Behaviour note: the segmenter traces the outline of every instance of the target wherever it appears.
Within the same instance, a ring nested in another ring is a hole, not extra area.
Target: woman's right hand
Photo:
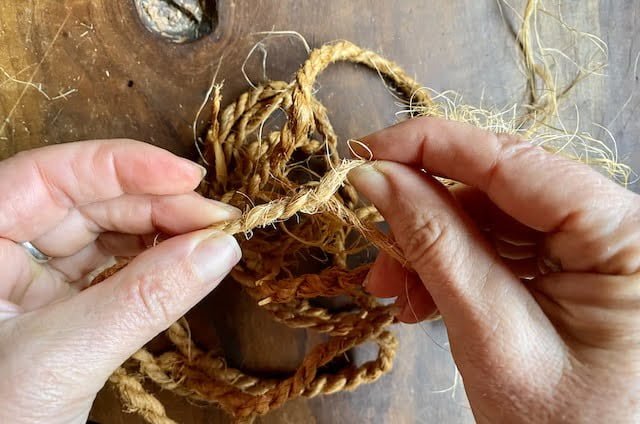
[[[461,374],[477,422],[593,422],[606,416],[608,422],[638,422],[640,418],[640,279],[640,198],[585,166],[511,136],[493,134],[468,125],[431,118],[419,118],[385,129],[362,140],[377,161],[373,167],[360,167],[349,176],[355,187],[376,205],[389,224],[394,237],[414,272],[410,271],[383,252],[374,263],[367,280],[366,289],[380,297],[398,297],[399,319],[408,323],[424,319],[439,311],[447,328],[453,355]],[[433,175],[454,179],[466,185],[450,192]]]

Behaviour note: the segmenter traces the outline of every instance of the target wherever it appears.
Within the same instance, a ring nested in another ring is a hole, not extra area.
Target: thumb
[[[356,168],[349,177],[354,186],[378,208],[388,223],[395,239],[410,265],[419,276],[442,315],[450,335],[452,350],[462,369],[466,360],[478,364],[485,361],[484,365],[509,357],[508,362],[531,355],[537,344],[545,342],[538,337],[526,337],[540,332],[541,327],[552,329],[551,325],[519,279],[511,273],[456,202],[447,189],[434,178],[423,172],[395,162],[378,161],[371,166]],[[387,280],[393,276],[370,276],[369,279]],[[403,284],[402,280],[387,284]],[[374,266],[373,271],[384,268]],[[543,331],[550,335],[554,331]]]
[[[241,257],[240,249],[234,238],[220,232],[203,230],[172,238],[141,254],[122,270],[99,284],[92,287],[67,300],[23,316],[29,320],[22,325],[22,333],[37,341],[39,348],[34,354],[48,359],[49,367],[63,375],[66,381],[91,394],[98,391],[111,373],[139,348],[182,316],[219,284]]]

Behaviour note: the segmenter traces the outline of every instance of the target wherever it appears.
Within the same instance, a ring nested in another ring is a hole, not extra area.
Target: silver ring
[[[49,262],[53,258],[45,254],[36,247],[30,242],[26,241],[19,244],[29,253],[35,262],[40,263],[45,263]]]

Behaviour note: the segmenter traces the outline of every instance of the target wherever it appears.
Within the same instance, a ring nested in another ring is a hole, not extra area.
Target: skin
[[[566,160],[509,136],[498,136],[466,125],[423,117],[397,125],[362,139],[376,160],[373,167],[360,167],[349,176],[355,186],[381,210],[408,262],[406,267],[381,252],[366,280],[365,288],[378,297],[397,297],[400,321],[415,322],[441,314],[448,330],[452,352],[464,380],[471,406],[478,422],[540,423],[551,422],[633,422],[639,419],[640,354],[637,339],[640,332],[640,287],[637,276],[640,261],[640,198],[582,165]],[[96,394],[113,370],[137,349],[206,296],[241,257],[233,238],[201,229],[213,223],[236,216],[239,212],[192,193],[204,173],[195,165],[155,147],[131,141],[103,141],[50,147],[24,153],[0,163],[0,264],[0,313],[0,340],[12,340],[0,346],[0,400],[0,422],[84,422]],[[126,269],[85,291],[86,274],[114,255],[131,255],[141,252],[159,230],[174,236],[139,255]],[[16,242],[30,240],[47,254],[58,257],[45,266],[36,265]],[[433,175],[448,177],[466,184],[449,192]]]
[[[479,423],[605,422],[638,422],[640,418],[639,398],[640,378],[640,286],[638,276],[640,261],[640,198],[588,168],[510,136],[494,134],[463,124],[430,118],[410,120],[362,139],[376,161],[373,167],[361,167],[349,177],[356,187],[379,208],[413,272],[385,254],[379,255],[367,279],[365,288],[379,297],[397,297],[401,321],[414,322],[440,312],[448,331],[452,353],[461,374],[474,415]],[[466,184],[450,193],[433,175],[447,177]]]
[[[0,163],[0,326],[0,400],[0,423],[85,423],[96,394],[111,373],[135,351],[181,316],[213,289],[240,259],[240,250],[233,237],[202,229],[213,223],[239,216],[239,211],[193,193],[205,173],[201,167],[161,149],[140,142],[113,140],[60,145],[21,153]],[[133,255],[141,253],[126,269],[97,285],[86,289],[88,273],[115,255]],[[56,258],[45,265],[37,265],[17,242],[30,241],[45,253]],[[159,232],[170,234],[172,238],[142,253]]]

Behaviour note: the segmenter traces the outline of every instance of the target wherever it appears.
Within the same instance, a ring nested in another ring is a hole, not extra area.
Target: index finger
[[[498,207],[524,224],[537,230],[547,232],[558,230],[570,217],[578,215],[585,211],[595,212],[599,209],[611,207],[611,202],[627,202],[634,195],[587,166],[552,153],[512,135],[491,133],[468,124],[429,117],[424,117],[406,121],[368,136],[361,140],[370,150],[374,160],[386,160],[399,162],[420,167],[433,174],[449,178],[477,188],[485,192]],[[607,198],[607,202],[595,202],[594,199]]]
[[[49,230],[65,217],[72,207],[107,200],[126,194],[176,195],[190,192],[198,185],[204,174],[203,169],[196,164],[155,146],[130,140],[105,140],[62,144],[23,152],[0,163],[0,236],[17,241],[32,240]]]

